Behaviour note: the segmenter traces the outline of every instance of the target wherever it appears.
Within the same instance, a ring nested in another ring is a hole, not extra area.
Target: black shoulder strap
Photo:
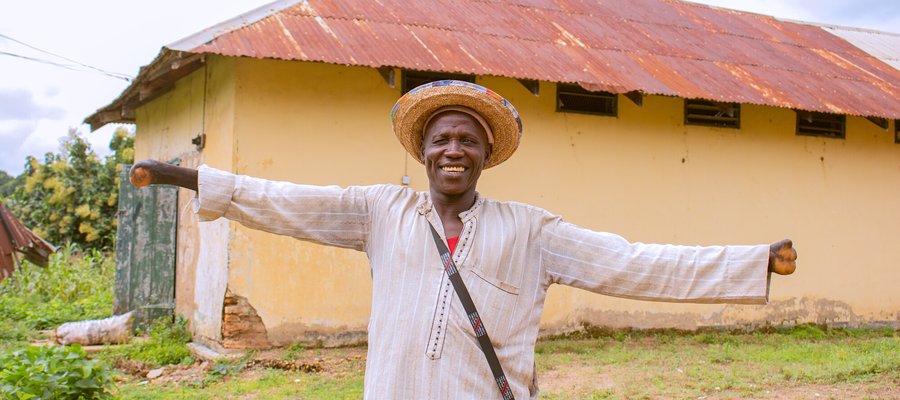
[[[504,400],[515,400],[511,390],[486,330],[482,322],[472,299],[458,272],[449,250],[434,227],[429,220],[429,223],[434,241],[440,254],[444,269],[454,288],[463,306],[483,352],[493,374],[494,378]]]

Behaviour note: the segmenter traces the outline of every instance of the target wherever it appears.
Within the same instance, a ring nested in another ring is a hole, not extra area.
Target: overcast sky
[[[106,71],[134,76],[140,67],[151,62],[162,46],[270,2],[255,0],[158,0],[153,2],[120,0],[53,1],[6,1],[0,4],[0,169],[17,176],[22,170],[26,154],[41,157],[45,152],[58,150],[59,140],[71,128],[85,132],[89,129],[80,122],[96,110],[110,103],[128,85],[126,81],[109,76],[26,46],[15,41]],[[696,0],[699,2],[791,19],[900,32],[900,1],[870,0]],[[106,154],[108,141],[115,126],[109,126],[87,135],[97,153]],[[16,57],[21,56],[50,61],[67,66],[74,70]]]

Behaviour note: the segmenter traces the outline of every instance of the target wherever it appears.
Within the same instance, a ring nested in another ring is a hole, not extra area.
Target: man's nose
[[[463,155],[462,146],[458,140],[450,140],[447,145],[446,152],[449,155],[459,156]]]

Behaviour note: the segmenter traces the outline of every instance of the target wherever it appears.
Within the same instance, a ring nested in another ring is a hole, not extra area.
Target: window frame
[[[801,136],[820,137],[836,139],[846,139],[846,115],[811,111],[795,110],[796,117],[795,130],[796,135]],[[831,123],[840,123],[840,130],[834,134],[822,133],[827,131],[815,126],[802,127],[804,120],[808,125]],[[810,116],[809,121],[803,117]],[[820,132],[810,131],[810,129],[819,131]]]
[[[741,129],[741,104],[736,102],[724,102],[702,99],[686,99],[683,100],[684,106],[683,115],[684,113],[684,120],[683,122],[685,126],[691,125],[698,126],[714,127],[730,129]],[[733,107],[734,115],[730,117],[718,117],[726,119],[734,119],[733,123],[728,123],[716,122],[716,116],[708,116],[704,114],[690,114],[692,107],[718,108],[722,113],[725,107]],[[700,115],[707,118],[700,118],[701,121],[691,119],[690,115]]]
[[[584,114],[605,116],[618,117],[618,95],[612,92],[600,91],[589,91],[578,85],[568,84],[556,84],[556,112]],[[609,111],[595,111],[579,109],[570,109],[564,108],[561,98],[562,95],[567,95],[592,98],[609,102]]]

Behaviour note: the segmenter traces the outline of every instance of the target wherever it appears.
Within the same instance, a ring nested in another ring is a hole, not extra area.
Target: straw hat
[[[493,137],[492,153],[484,168],[486,169],[498,165],[508,159],[518,147],[522,133],[522,124],[516,109],[505,99],[489,89],[469,82],[453,80],[445,80],[428,83],[414,88],[399,99],[394,106],[391,115],[394,132],[400,142],[415,159],[422,163],[422,142],[426,123],[437,110],[450,106],[462,106],[475,111],[488,124]]]

